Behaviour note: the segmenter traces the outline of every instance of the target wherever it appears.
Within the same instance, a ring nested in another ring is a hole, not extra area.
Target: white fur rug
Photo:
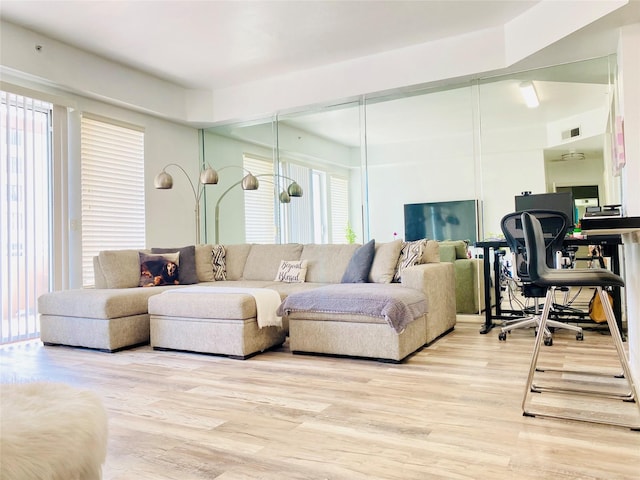
[[[106,457],[107,431],[107,416],[101,401],[93,392],[55,383],[0,384],[0,450],[2,457],[0,464],[0,479],[5,480],[99,480],[102,475],[102,466]]]

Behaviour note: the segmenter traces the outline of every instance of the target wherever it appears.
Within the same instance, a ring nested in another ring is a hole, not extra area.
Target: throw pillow
[[[179,253],[157,254],[150,254],[139,252],[140,270],[140,281],[139,285],[145,287],[150,287],[164,285],[172,285],[179,284]]]
[[[301,260],[292,261],[286,260],[281,260],[278,271],[274,280],[275,281],[289,283],[303,283],[305,280],[307,269],[307,260]]]
[[[225,246],[218,244],[213,245],[212,252],[211,264],[212,264],[214,280],[217,281],[222,281],[226,280],[226,255]]]
[[[393,280],[395,282],[400,282],[403,270],[411,266],[418,265],[421,261],[427,241],[425,239],[409,242],[403,242],[402,248],[396,267]]]
[[[184,285],[191,284],[195,284],[199,281],[196,269],[195,246],[193,245],[180,248],[152,248],[151,254],[179,253],[179,283]]]
[[[353,254],[341,279],[341,283],[367,283],[375,252],[375,240],[371,240],[357,249]]]
[[[195,256],[196,270],[199,282],[211,282],[215,280],[212,264],[212,250],[213,246],[210,244],[195,245]]]
[[[402,240],[398,239],[388,243],[377,244],[376,249],[369,276],[369,281],[373,283],[389,283],[392,281],[400,252],[402,248]]]

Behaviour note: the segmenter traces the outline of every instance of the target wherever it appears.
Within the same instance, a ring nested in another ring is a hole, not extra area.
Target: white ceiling
[[[47,1],[1,0],[0,15],[6,20],[63,42],[189,88],[218,88],[365,56],[502,25],[535,5],[539,0],[510,0],[348,1],[195,1],[53,0]]]
[[[503,25],[538,4],[541,0],[378,0],[297,1],[145,0],[0,0],[1,18],[86,51],[140,70],[187,88],[216,89],[374,54]],[[629,5],[564,41],[563,49],[578,49],[593,42],[615,41],[616,35],[598,36],[593,31],[603,32],[640,19],[640,0],[632,0]],[[297,118],[297,126],[346,144],[358,143],[339,124],[329,116]],[[564,84],[548,82],[537,84],[542,97],[553,98],[565,114],[581,107]],[[379,135],[382,143],[394,123],[390,117]],[[540,116],[552,114],[544,105],[535,113]],[[495,97],[494,102],[513,102],[513,98]],[[556,0],[576,4],[585,0]],[[398,114],[405,119],[414,113],[406,112]],[[587,34],[590,42],[582,41],[581,34]],[[518,112],[511,112],[506,117],[512,120]],[[531,58],[552,53],[543,51]]]

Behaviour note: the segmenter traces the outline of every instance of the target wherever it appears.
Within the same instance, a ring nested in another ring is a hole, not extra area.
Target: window
[[[36,309],[37,297],[51,290],[51,151],[51,131],[52,105],[35,99],[0,91],[0,291],[0,309],[2,313],[0,328],[2,344],[39,337],[39,325]]]
[[[331,203],[330,207],[331,215],[331,242],[337,244],[346,242],[347,228],[349,224],[348,195],[348,180],[344,178],[335,176],[330,176],[330,195]]]
[[[94,285],[92,258],[102,250],[111,249],[141,249],[145,247],[144,147],[144,132],[137,128],[118,125],[85,115],[82,119],[81,130],[82,233],[83,286]]]
[[[243,165],[245,169],[251,172],[254,176],[258,176],[259,184],[259,190],[245,191],[244,195],[245,199],[245,241],[248,243],[274,243],[276,239],[274,196],[275,198],[272,180],[269,176],[273,176],[274,170],[272,161],[245,155],[243,158]]]
[[[259,190],[245,192],[245,238],[247,242],[260,243],[272,243],[276,241],[287,243],[345,243],[348,218],[348,182],[345,178],[333,175],[325,171],[289,161],[283,161],[280,165],[280,172],[275,180],[277,185],[273,186],[273,161],[244,155],[244,167],[255,175],[266,175],[258,179],[261,181]],[[292,198],[290,203],[278,203],[275,195],[276,187],[278,192],[288,187],[292,180],[297,182],[303,190],[303,197]],[[275,205],[279,205],[279,234],[278,236]]]

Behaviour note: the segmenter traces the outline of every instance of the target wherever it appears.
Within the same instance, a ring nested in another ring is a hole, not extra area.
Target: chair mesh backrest
[[[540,223],[543,235],[546,255],[545,254],[546,263],[549,268],[554,268],[555,256],[555,252],[561,250],[562,246],[569,224],[569,219],[563,212],[550,210],[528,210],[528,213],[534,216]],[[523,227],[521,218],[522,212],[515,212],[506,215],[501,221],[501,228],[509,247],[514,254],[515,252],[516,271],[521,280],[526,281],[531,281],[527,265],[526,246]]]
[[[542,224],[536,217],[528,212],[523,212],[521,216],[521,222],[523,226],[526,247],[529,258],[528,266],[528,270],[530,278],[534,282],[544,275],[550,267],[545,259],[546,253],[546,242],[543,229]]]

